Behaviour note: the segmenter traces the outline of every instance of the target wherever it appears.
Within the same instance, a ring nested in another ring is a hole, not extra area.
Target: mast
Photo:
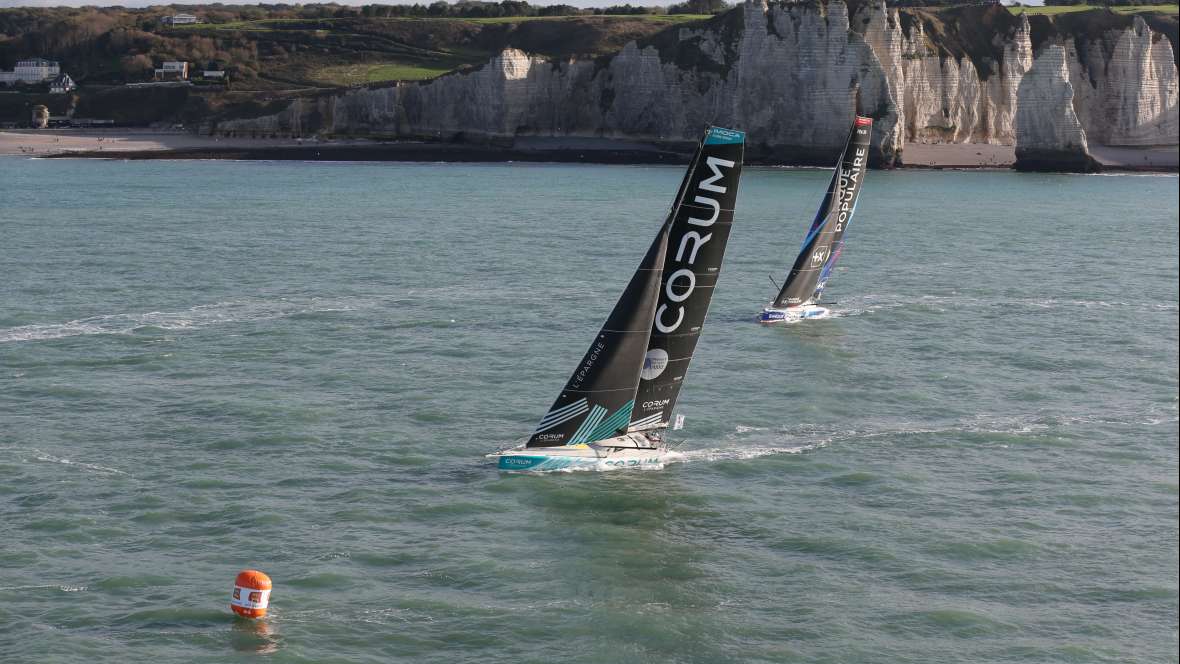
[[[666,427],[675,405],[703,325],[717,280],[730,231],[744,151],[745,133],[717,127],[709,127],[699,147],[672,214],[657,301],[628,431],[639,431]]]
[[[858,116],[855,120],[826,194],[787,278],[773,303],[778,308],[795,306],[818,300],[832,269],[838,259],[843,246],[846,229],[851,220],[867,169],[869,141],[871,137],[872,119]]]

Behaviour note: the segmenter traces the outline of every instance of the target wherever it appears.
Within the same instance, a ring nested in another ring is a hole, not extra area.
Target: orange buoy
[[[265,573],[255,570],[242,570],[236,577],[230,604],[232,611],[238,615],[249,618],[260,618],[266,615],[272,584],[271,580]]]

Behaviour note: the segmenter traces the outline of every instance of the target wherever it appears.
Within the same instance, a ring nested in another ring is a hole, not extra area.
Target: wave
[[[103,474],[127,474],[123,471],[118,469],[95,464],[76,461],[59,457],[34,449],[32,451],[34,460],[50,463],[57,463]]]
[[[88,590],[87,586],[55,584],[38,584],[36,585],[6,586],[0,588],[0,592],[17,591],[31,590],[50,589],[68,593],[75,592],[82,592]]]
[[[158,311],[101,315],[59,323],[37,324],[0,329],[0,343],[47,340],[90,335],[129,335],[146,328],[153,328],[171,331],[198,329],[215,325],[261,321],[307,314],[352,311],[361,307],[360,301],[353,299],[323,299],[319,298],[285,299],[275,300],[247,299],[195,306],[181,311],[171,312]]]
[[[1113,301],[1072,298],[1001,298],[960,295],[909,295],[892,294],[888,295],[871,295],[847,298],[831,304],[831,318],[854,316],[893,308],[922,306],[941,310],[980,307],[1001,307],[1005,308],[1022,307],[1036,309],[1078,308],[1085,309],[1105,309],[1130,307],[1160,311],[1178,311],[1180,304],[1172,302]]]

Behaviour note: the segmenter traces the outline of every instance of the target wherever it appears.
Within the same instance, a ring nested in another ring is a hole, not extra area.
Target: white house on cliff
[[[51,80],[57,77],[60,73],[60,67],[58,62],[39,58],[33,58],[19,61],[13,71],[0,71],[0,84],[9,85],[22,84],[33,84]]]

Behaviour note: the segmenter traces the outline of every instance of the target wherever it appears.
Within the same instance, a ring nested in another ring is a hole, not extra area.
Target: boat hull
[[[601,471],[631,469],[646,470],[660,470],[667,463],[679,459],[682,455],[671,451],[664,445],[645,447],[637,445],[637,436],[628,435],[609,439],[590,444],[556,447],[518,447],[487,455],[487,458],[495,460],[498,469],[506,471],[548,472],[559,471]]]
[[[830,310],[824,307],[810,303],[791,307],[783,308],[765,307],[759,315],[759,322],[763,324],[770,324],[791,323],[803,320],[823,319],[830,316]]]

